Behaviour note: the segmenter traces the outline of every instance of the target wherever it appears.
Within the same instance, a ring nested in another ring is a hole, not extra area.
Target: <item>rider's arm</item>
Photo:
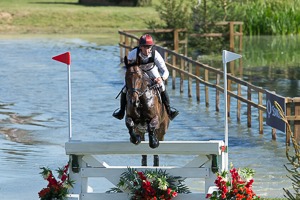
[[[158,68],[161,74],[162,79],[164,80],[168,79],[169,75],[169,72],[167,68],[164,60],[161,55],[157,50],[155,53],[155,56],[154,60],[155,64]]]
[[[136,61],[137,48],[134,48],[133,50],[129,52],[127,57],[130,64],[131,63],[132,63]]]

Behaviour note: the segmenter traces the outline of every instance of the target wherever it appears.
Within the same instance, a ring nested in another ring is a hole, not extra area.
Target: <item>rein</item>
[[[159,83],[158,85],[157,83],[149,87],[140,94],[139,97],[140,97],[146,93],[146,92],[155,88],[158,88],[159,87]]]

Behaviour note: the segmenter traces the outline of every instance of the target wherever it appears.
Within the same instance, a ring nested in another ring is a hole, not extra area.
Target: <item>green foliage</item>
[[[298,168],[294,168],[290,169],[286,166],[285,167],[286,169],[289,173],[291,175],[287,177],[292,180],[292,184],[294,191],[297,193],[294,195],[288,190],[284,188],[283,189],[285,192],[287,194],[283,196],[290,200],[298,200],[300,197],[300,171],[299,173]]]
[[[292,185],[295,192],[295,196],[288,190],[284,188],[283,189],[286,193],[285,197],[290,200],[296,200],[300,199],[300,173],[299,169],[300,165],[300,147],[298,142],[295,138],[294,134],[292,131],[286,116],[283,110],[279,104],[275,101],[275,107],[276,107],[281,118],[285,123],[286,125],[286,136],[288,140],[286,141],[292,141],[292,146],[295,154],[291,154],[290,150],[290,146],[289,142],[286,142],[286,156],[289,162],[288,164],[292,167],[290,169],[285,165],[286,170],[288,171],[291,176],[287,177],[292,180]]]
[[[204,33],[208,33],[215,29],[215,25],[214,27],[215,22],[224,21],[225,21],[227,17],[228,5],[227,0],[203,0],[200,2],[202,3],[192,7],[193,18],[192,19],[193,24],[193,28],[195,32]]]
[[[277,35],[296,34],[300,34],[300,18],[299,7],[300,3],[299,0],[287,1],[281,1],[267,0],[265,1],[261,1],[249,2],[245,4],[235,4],[240,7],[236,14],[233,18],[239,21],[241,18],[244,23],[244,35]],[[238,16],[242,17],[238,20]]]
[[[197,35],[201,34],[212,33],[225,33],[229,32],[228,26],[216,26],[216,22],[223,21],[227,19],[228,15],[228,11],[230,11],[230,2],[227,0],[202,0],[200,4],[192,7],[192,17],[193,29],[190,31],[197,34]],[[204,54],[220,52],[228,43],[228,37],[196,37],[198,36],[189,38],[189,46],[193,49],[197,49],[197,54]]]
[[[292,181],[292,186],[294,190],[295,194],[293,194],[287,189],[283,188],[286,194],[286,195],[283,196],[290,200],[296,200],[300,199],[300,170],[299,172],[300,164],[300,147],[294,136],[288,123],[287,122],[286,118],[284,121],[286,121],[288,127],[287,128],[287,137],[291,137],[290,138],[292,141],[294,150],[294,154],[292,156],[289,152],[289,146],[287,143],[286,148],[286,156],[289,162],[288,165],[289,163],[290,168],[289,168],[285,165],[286,170],[289,172],[290,176],[286,176]],[[284,116],[282,109],[280,111],[280,115],[283,116]]]
[[[111,189],[106,192],[109,193],[120,193],[123,191],[127,191],[132,195],[130,199],[160,199],[162,200],[167,199],[171,199],[177,196],[177,193],[186,193],[184,194],[190,193],[189,189],[184,183],[184,178],[177,176],[173,176],[168,174],[167,172],[160,169],[152,170],[138,171],[132,168],[128,168],[128,171],[123,172],[120,177],[120,180],[116,187]]]
[[[190,49],[196,49],[198,54],[206,54],[219,52],[223,49],[228,47],[229,39],[227,36],[221,37],[198,37],[199,34],[212,33],[229,33],[229,26],[216,26],[216,23],[220,21],[243,21],[243,35],[279,35],[296,34],[300,33],[300,0],[294,0],[281,1],[277,0],[258,0],[254,1],[244,0],[195,0],[191,1],[175,0],[163,0],[156,8],[163,23],[157,22],[153,20],[147,22],[148,27],[152,29],[163,28],[187,28],[189,33],[196,34],[196,37],[190,37],[188,46],[190,53],[195,51]],[[164,40],[172,40],[172,36],[171,34],[167,36],[157,36],[157,38]]]
[[[158,12],[159,16],[164,23],[163,24],[159,23],[158,24],[155,20],[151,20],[147,22],[147,24],[151,29],[152,27],[159,28],[167,28],[165,29],[172,28],[188,28],[189,26],[189,20],[190,18],[189,13],[189,8],[187,2],[186,4],[184,0],[162,0],[159,5],[155,6],[156,11]]]
[[[161,0],[160,5],[156,5],[155,8],[158,13],[161,20],[159,23],[156,19],[152,19],[146,22],[148,28],[153,29],[184,29],[188,29],[190,25],[190,16],[189,5],[187,1],[181,0]],[[156,40],[163,41],[173,41],[173,33],[171,32],[172,33],[158,34],[153,34],[156,39]],[[164,45],[168,47],[173,49],[173,42],[171,43]],[[185,35],[181,34],[180,36],[179,34],[180,39],[183,39]]]

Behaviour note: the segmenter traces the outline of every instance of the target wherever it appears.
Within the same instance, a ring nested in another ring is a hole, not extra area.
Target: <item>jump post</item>
[[[65,146],[66,154],[70,156],[70,160],[71,164],[69,173],[70,179],[75,181],[73,189],[69,190],[70,194],[68,196],[72,198],[77,197],[78,200],[119,200],[129,199],[129,193],[96,193],[88,191],[89,182],[89,178],[104,177],[115,186],[118,182],[121,174],[126,171],[128,167],[134,168],[139,170],[152,169],[161,169],[174,176],[180,176],[183,178],[196,178],[204,181],[204,193],[191,191],[191,194],[178,194],[178,196],[173,199],[178,200],[195,200],[204,199],[210,187],[214,186],[214,183],[216,176],[214,172],[219,171],[223,171],[225,168],[225,162],[224,152],[222,152],[222,147],[224,147],[224,142],[217,140],[212,140],[208,141],[161,141],[159,147],[155,149],[150,149],[147,142],[143,142],[138,145],[134,145],[129,142],[123,141],[103,141],[99,142],[95,141],[72,141],[66,142]],[[129,166],[111,166],[97,158],[100,155],[110,155],[108,156],[124,155],[129,157],[135,155],[171,155],[194,156],[190,162],[183,166],[161,166],[157,167]]]

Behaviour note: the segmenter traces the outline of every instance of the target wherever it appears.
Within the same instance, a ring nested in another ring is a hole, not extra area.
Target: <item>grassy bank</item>
[[[37,1],[29,0],[0,0],[0,34],[5,35],[10,34],[34,34],[61,35],[65,34],[70,35],[101,35],[101,37],[110,39],[113,43],[119,39],[117,32],[120,29],[145,29],[146,27],[145,20],[159,19],[155,10],[154,7],[112,7],[90,6],[85,6],[77,4],[78,0],[61,0],[57,1],[41,0]]]

